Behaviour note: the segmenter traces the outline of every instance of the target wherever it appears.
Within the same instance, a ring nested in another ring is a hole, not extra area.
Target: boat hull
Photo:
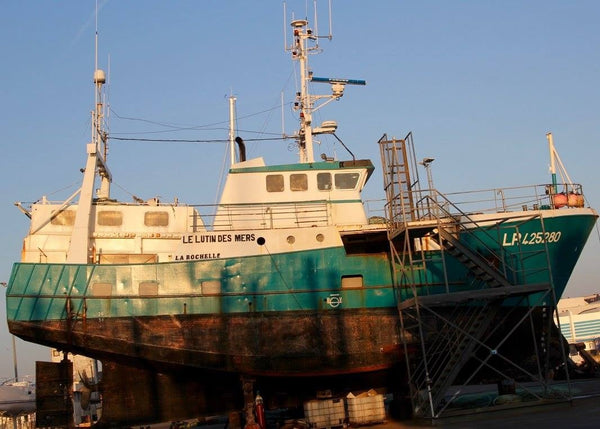
[[[68,325],[50,323],[10,322],[10,330],[25,340],[37,342],[77,354],[82,353],[102,361],[101,390],[104,410],[97,427],[109,427],[186,419],[231,412],[244,408],[243,384],[249,380],[265,399],[267,409],[286,408],[301,409],[304,401],[314,398],[321,391],[330,391],[334,396],[371,389],[398,394],[400,399],[408,395],[407,369],[404,352],[419,355],[418,345],[405,348],[398,343],[398,315],[389,309],[370,313],[339,311],[335,318],[314,314],[237,316],[217,321],[226,338],[218,340],[225,346],[220,353],[209,353],[206,349],[219,341],[204,334],[195,337],[194,327],[209,331],[207,325],[211,323],[204,317],[144,318],[134,321],[90,321]],[[518,362],[535,373],[535,350],[528,324],[518,325],[529,309],[523,307],[512,307],[510,315],[497,315],[491,323],[495,332],[486,342],[491,346],[500,342],[500,338],[512,331],[509,341],[504,342],[500,351],[504,356]],[[535,337],[543,338],[545,311],[540,307],[532,313],[532,323],[537,327]],[[273,329],[261,335],[262,343],[249,334],[248,326]],[[488,371],[472,382],[496,383],[498,374]],[[553,367],[561,355],[556,332],[553,328]],[[292,331],[288,323],[296,324],[298,336],[281,339],[277,337],[283,330]],[[453,308],[441,307],[434,310],[450,318]],[[294,344],[304,344],[305,350],[294,354]],[[475,363],[465,368],[463,378],[468,378]],[[175,332],[187,331],[191,334],[185,339]],[[318,317],[320,323],[308,322]]]
[[[243,373],[248,375],[283,376],[331,375],[353,372],[367,372],[393,367],[400,360],[399,318],[396,308],[383,308],[313,312],[279,312],[218,315],[175,315],[150,317],[89,319],[37,322],[10,322],[11,331],[22,338],[79,354],[122,362],[142,360],[160,365],[176,365],[216,371]]]
[[[330,390],[337,393],[363,390],[365,386],[386,388],[391,385],[401,386],[405,365],[398,337],[399,319],[395,309],[327,312],[299,312],[238,314],[218,316],[190,315],[129,318],[113,318],[55,322],[10,322],[10,330],[23,339],[98,359],[102,362],[102,380],[100,385],[103,401],[102,423],[108,426],[118,424],[129,425],[192,418],[243,409],[243,380],[251,380],[264,397],[269,408],[301,408],[304,401],[315,396],[319,390]]]

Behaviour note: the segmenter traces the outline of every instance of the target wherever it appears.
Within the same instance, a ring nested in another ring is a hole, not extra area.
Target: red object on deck
[[[255,409],[256,419],[258,424],[262,429],[266,429],[266,423],[264,409],[263,398],[261,397],[259,392],[257,390],[257,393],[255,401]]]

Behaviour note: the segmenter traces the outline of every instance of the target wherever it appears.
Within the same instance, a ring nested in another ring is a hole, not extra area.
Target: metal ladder
[[[415,220],[418,216],[414,196],[414,191],[418,183],[418,179],[414,182],[411,181],[410,166],[409,162],[415,163],[414,158],[410,158],[414,151],[411,151],[412,144],[412,134],[410,133],[403,139],[388,139],[387,135],[383,135],[378,142],[382,161],[384,178],[384,188],[386,195],[387,202],[385,207],[390,227],[388,231],[388,235],[391,240],[402,233],[404,226],[407,221]]]

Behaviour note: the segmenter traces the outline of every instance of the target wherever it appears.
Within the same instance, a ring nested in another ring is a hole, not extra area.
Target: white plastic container
[[[350,396],[346,397],[349,423],[351,425],[362,425],[376,423],[382,423],[385,419],[385,411],[383,395],[379,394],[374,395],[368,395]]]
[[[345,418],[346,419],[344,401],[341,399],[324,399],[322,400],[311,400],[304,403],[304,415],[309,428],[319,429],[326,428],[339,427],[343,426]]]

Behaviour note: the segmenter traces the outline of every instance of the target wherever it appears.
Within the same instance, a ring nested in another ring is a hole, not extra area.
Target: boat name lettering
[[[183,236],[183,244],[209,243],[213,243],[220,242],[218,243],[228,242],[232,242],[232,234],[214,234],[212,235],[191,235]]]
[[[235,234],[235,241],[238,242],[244,242],[255,241],[255,234],[251,234],[245,233],[247,234]]]
[[[522,233],[515,232],[511,234],[509,233],[504,233],[503,240],[503,246],[513,246],[519,244],[524,245],[541,244],[545,242],[550,243],[558,242],[560,239],[562,234],[560,230],[555,232],[535,232],[520,234]]]
[[[208,253],[204,254],[194,254],[180,255],[176,255],[175,258],[176,261],[189,260],[194,260],[213,259],[217,259],[220,257],[220,253]]]
[[[217,243],[225,243],[234,241],[237,242],[251,242],[255,241],[256,237],[255,233],[246,233],[242,234],[210,234],[188,235],[183,236],[182,239],[183,244]]]

